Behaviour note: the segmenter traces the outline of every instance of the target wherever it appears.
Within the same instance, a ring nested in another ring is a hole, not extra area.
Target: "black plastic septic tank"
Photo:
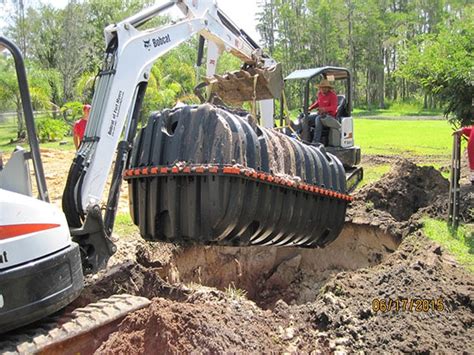
[[[352,198],[346,194],[344,169],[340,161],[322,148],[309,146],[273,130],[257,126],[252,116],[245,112],[233,111],[208,104],[196,106],[186,106],[153,114],[146,125],[137,136],[132,153],[130,164],[124,175],[129,187],[130,208],[133,221],[140,229],[141,235],[148,240],[158,240],[176,243],[194,243],[210,245],[271,245],[313,247],[321,247],[336,239],[343,226],[347,205]]]

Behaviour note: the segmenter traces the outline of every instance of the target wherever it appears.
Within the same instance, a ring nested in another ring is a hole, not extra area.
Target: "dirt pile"
[[[427,353],[437,351],[448,353],[468,351],[473,351],[474,335],[472,328],[474,320],[474,303],[473,299],[474,289],[473,277],[460,267],[439,247],[430,242],[420,234],[406,238],[398,250],[387,258],[385,262],[372,268],[338,274],[325,285],[324,292],[316,301],[300,307],[299,311],[307,317],[307,322],[320,331],[320,343],[327,345],[333,350],[343,350],[373,352],[416,352]]]
[[[400,160],[391,171],[379,181],[362,189],[356,194],[354,202],[348,212],[348,219],[353,223],[376,226],[395,235],[405,237],[399,248],[378,265],[353,272],[341,272],[325,284],[322,295],[314,302],[300,307],[299,311],[306,315],[308,322],[321,332],[318,341],[333,350],[392,352],[428,352],[432,351],[451,352],[473,351],[474,335],[472,328],[474,321],[474,283],[472,275],[459,266],[444,250],[424,237],[421,231],[413,232],[422,226],[420,219],[426,215],[437,218],[446,218],[448,199],[448,182],[432,167],[419,167],[405,160]],[[462,194],[461,215],[465,216],[472,212],[473,201],[470,188],[464,188]]]
[[[118,265],[87,279],[85,287],[79,298],[72,303],[71,308],[82,307],[90,303],[96,302],[101,299],[109,297],[115,294],[129,294],[143,296],[149,298],[160,297],[164,297],[171,300],[180,301],[184,300],[191,294],[190,290],[180,284],[171,284],[163,280],[160,276],[160,269],[152,267],[145,267],[135,262],[127,262],[120,265]]]
[[[160,245],[141,244],[137,252],[137,263],[122,278],[109,278],[108,288],[115,282],[114,292],[122,288],[155,296],[151,307],[129,315],[101,347],[98,353],[144,353],[156,351],[167,353],[199,351],[221,352],[274,351],[278,352],[319,351],[324,353],[336,351],[395,352],[451,352],[474,351],[474,333],[472,329],[474,321],[474,281],[472,275],[459,266],[444,250],[427,239],[420,232],[412,233],[420,224],[417,219],[440,201],[447,191],[447,183],[434,169],[415,166],[407,162],[403,162],[378,182],[359,191],[348,215],[349,222],[340,238],[323,250],[301,250],[297,253],[289,248],[251,248],[197,247],[168,249],[165,253]],[[144,278],[133,276],[133,273],[148,275]],[[150,292],[153,286],[161,291]],[[151,279],[149,273],[158,273]]]
[[[186,303],[178,303],[159,298],[154,299],[152,305],[148,308],[128,316],[122,323],[117,333],[113,334],[108,340],[97,352],[102,353],[141,353],[145,354],[158,352],[164,354],[174,353],[207,352],[211,353],[228,351],[237,352],[251,351],[256,352],[273,351],[282,352],[290,350],[288,340],[293,337],[290,321],[277,317],[270,311],[264,311],[256,307],[254,303],[243,299],[234,299],[219,291],[209,290],[194,293]]]
[[[469,185],[465,185],[461,187],[460,193],[459,214],[461,223],[468,224],[474,224],[474,186]],[[424,215],[427,215],[433,218],[446,219],[447,221],[448,209],[448,204],[449,202],[447,193],[438,197],[430,206],[423,208],[411,218],[418,219]]]
[[[265,309],[249,298],[245,291],[233,286],[221,291],[195,283],[171,285],[164,281],[139,283],[140,278],[132,275],[133,283],[126,276],[110,279],[119,287],[130,289],[129,285],[136,282],[138,295],[142,292],[158,296],[149,308],[130,314],[100,348],[97,353],[147,353],[157,351],[164,353],[203,351],[216,352],[263,351],[292,352],[307,351],[426,352],[435,350],[448,353],[473,350],[474,336],[472,331],[474,304],[472,297],[474,290],[473,278],[439,247],[419,234],[405,238],[399,248],[374,266],[359,269],[332,273],[322,281],[314,284],[317,289],[306,302],[286,302],[280,299]],[[304,273],[291,258],[288,267],[293,266],[293,281],[278,293],[284,298],[297,289],[299,283],[304,284]],[[134,267],[134,272],[140,271],[146,274],[153,272],[162,274],[163,270]],[[267,291],[268,296],[275,296],[278,289],[275,282]],[[275,270],[268,280],[286,280]],[[141,287],[148,283],[147,290]]]
[[[443,178],[439,171],[431,167],[421,167],[407,160],[399,160],[392,170],[379,181],[364,188],[357,194],[356,201],[363,201],[366,205],[366,207],[387,212],[397,221],[406,221],[416,212],[421,208],[425,207],[433,203],[439,195],[444,195],[448,192],[449,182]]]
[[[414,232],[422,227],[421,219],[427,215],[437,218],[447,219],[449,182],[433,167],[419,166],[405,159],[398,159],[392,162],[392,170],[375,183],[365,186],[354,195],[354,200],[347,210],[346,222],[362,225],[368,225],[376,227],[394,236],[402,238]],[[464,203],[462,208],[470,210],[470,203]]]

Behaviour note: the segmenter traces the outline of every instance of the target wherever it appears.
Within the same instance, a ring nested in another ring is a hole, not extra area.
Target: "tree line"
[[[473,52],[474,24],[474,6],[470,0],[260,0],[257,20],[263,48],[282,64],[286,75],[296,69],[333,65],[348,67],[354,75],[354,93],[355,105],[371,108],[383,108],[393,101],[420,100],[426,108],[443,107],[459,122],[468,123],[472,118],[472,103],[474,76]],[[71,0],[63,10],[50,5],[30,6],[27,0],[18,0],[5,34],[18,44],[26,59],[34,107],[50,110],[54,119],[61,119],[69,125],[81,115],[81,103],[91,101],[95,77],[101,64],[105,45],[103,31],[107,25],[121,20],[152,4],[153,0]],[[144,117],[151,111],[173,106],[178,99],[190,103],[199,102],[192,92],[202,71],[196,73],[197,39],[193,39],[159,60],[153,67],[143,108]],[[15,108],[18,112],[18,122],[22,120],[12,61],[4,56],[0,56],[0,111]],[[229,55],[220,60],[218,71],[237,70],[240,62]],[[149,26],[163,25],[171,19],[165,17],[155,19]],[[299,98],[295,92],[289,96],[290,105],[297,106]]]
[[[370,108],[384,108],[392,101],[420,100],[426,109],[444,106],[450,101],[452,105],[446,108],[465,121],[472,119],[472,101],[474,73],[473,51],[474,47],[474,8],[472,0],[260,0],[259,29],[264,45],[270,52],[272,56],[283,63],[287,73],[297,69],[330,65],[348,67],[354,76],[354,95],[355,105]],[[457,103],[451,102],[456,90],[463,91],[464,98],[459,98]]]

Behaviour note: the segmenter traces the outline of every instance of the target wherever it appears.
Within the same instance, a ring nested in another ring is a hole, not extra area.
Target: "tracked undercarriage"
[[[117,324],[129,313],[148,306],[150,302],[147,298],[123,294],[113,296],[82,308],[78,308],[71,312],[63,311],[42,321],[38,324],[2,335],[0,339],[0,353],[5,354],[20,354],[43,353],[53,354],[74,353],[93,353],[102,342],[106,340],[109,334],[116,329]]]

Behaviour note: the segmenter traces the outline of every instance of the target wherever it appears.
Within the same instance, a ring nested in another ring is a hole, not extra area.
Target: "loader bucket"
[[[196,106],[187,106],[154,114],[137,136],[132,153],[130,165],[123,176],[128,181],[131,216],[145,240],[157,240],[185,244],[224,245],[268,245],[314,247],[323,247],[335,239],[342,229],[347,205],[352,198],[346,194],[345,171],[339,160],[321,148],[307,145],[275,131],[256,126],[252,116],[247,113],[226,110],[207,104]]]
[[[221,76],[217,74],[210,78],[206,78],[205,81],[211,88],[211,93],[215,94],[226,103],[235,105],[247,101],[280,98],[283,87],[283,80],[281,64],[276,64],[267,68],[250,68],[243,70],[227,73]]]

